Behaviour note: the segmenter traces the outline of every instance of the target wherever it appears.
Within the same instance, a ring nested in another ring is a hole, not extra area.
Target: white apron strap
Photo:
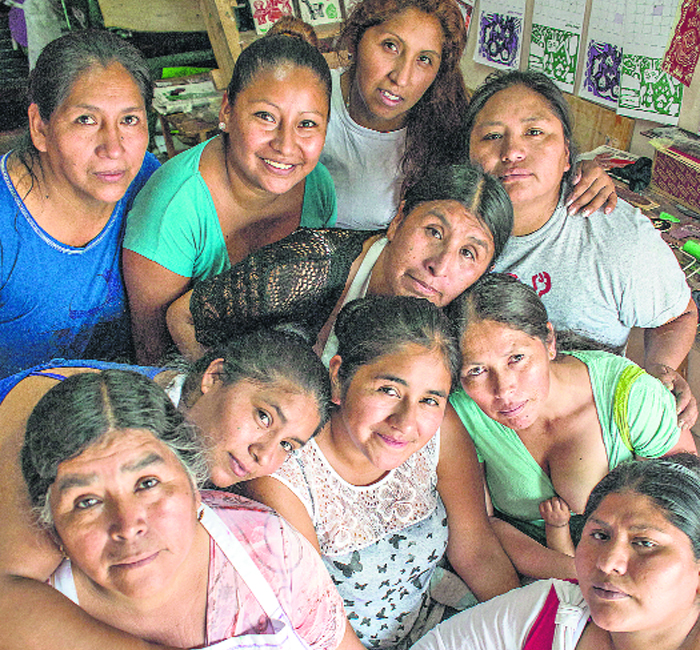
[[[201,523],[245,582],[268,616],[272,621],[281,620],[289,630],[289,645],[284,647],[308,650],[308,646],[297,634],[290,620],[268,582],[255,564],[242,544],[214,511],[207,504],[202,504],[202,515],[200,519]],[[240,640],[241,645],[245,645],[245,636],[234,638]],[[271,635],[260,635],[260,639]]]

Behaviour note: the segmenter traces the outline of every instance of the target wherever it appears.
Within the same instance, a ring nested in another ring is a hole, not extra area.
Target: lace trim
[[[392,532],[399,531],[420,521],[431,515],[437,506],[437,462],[439,454],[439,430],[429,443],[381,480],[369,486],[355,486],[342,479],[332,467],[313,440],[294,456],[290,457],[273,476],[292,490],[304,504],[314,524],[322,553],[326,556],[340,555],[369,546]]]

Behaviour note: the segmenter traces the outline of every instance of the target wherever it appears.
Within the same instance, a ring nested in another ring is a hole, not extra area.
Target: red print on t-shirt
[[[552,286],[551,279],[550,275],[546,272],[541,272],[532,276],[532,285],[534,289],[540,297],[550,291]]]

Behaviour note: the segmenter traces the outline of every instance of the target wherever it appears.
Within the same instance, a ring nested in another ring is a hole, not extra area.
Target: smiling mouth
[[[406,447],[409,443],[404,440],[395,438],[378,433],[378,435],[386,445],[395,449],[402,449]]]
[[[401,97],[390,92],[382,89],[379,91],[381,95],[389,101],[393,103],[397,103],[401,101],[402,101],[402,97]]]
[[[231,469],[236,476],[240,478],[244,478],[250,474],[250,470],[245,466],[234,456],[230,452],[228,453],[229,459],[229,465]]]
[[[283,163],[271,160],[272,159],[263,159],[263,162],[274,169],[281,171],[288,171],[294,168],[297,165],[291,164]]]
[[[527,402],[525,401],[518,404],[513,405],[509,405],[508,407],[498,410],[498,413],[503,417],[507,418],[511,418],[520,414],[524,408]]]

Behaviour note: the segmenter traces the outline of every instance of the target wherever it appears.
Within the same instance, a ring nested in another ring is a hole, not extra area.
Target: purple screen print
[[[479,45],[479,52],[482,57],[494,63],[504,66],[513,67],[516,63],[515,59],[518,53],[518,48],[522,26],[522,21],[520,17],[484,13],[481,18],[481,41]]]
[[[596,96],[610,102],[617,103],[619,99],[620,89],[620,70],[622,58],[622,49],[612,44],[590,41],[588,50],[585,77],[585,85],[587,90]]]

